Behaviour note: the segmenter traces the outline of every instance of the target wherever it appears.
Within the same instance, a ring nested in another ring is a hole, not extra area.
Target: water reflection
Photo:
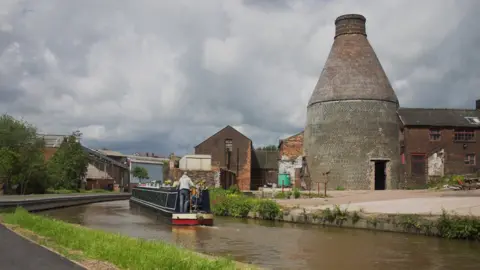
[[[480,243],[446,240],[412,235],[331,228],[324,228],[309,225],[251,220],[238,220],[226,218],[216,218],[214,227],[172,227],[167,220],[139,207],[130,207],[128,200],[94,204],[48,211],[42,214],[90,227],[148,239],[161,239],[187,248],[214,255],[231,255],[236,260],[260,265],[274,269],[339,269],[344,270],[353,269],[357,270],[378,269],[478,269],[480,258],[477,254],[480,250]]]

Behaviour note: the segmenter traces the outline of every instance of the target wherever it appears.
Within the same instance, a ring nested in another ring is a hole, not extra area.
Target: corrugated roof
[[[278,151],[260,150],[256,150],[252,151],[252,160],[251,164],[252,168],[267,169],[277,169],[278,167],[278,161],[279,153]]]
[[[107,163],[113,164],[114,165],[125,169],[129,169],[129,167],[128,166],[110,158],[103,154],[95,150],[94,150],[82,145],[83,150],[87,153],[93,155]]]
[[[427,126],[450,127],[457,127],[480,128],[480,123],[475,123],[476,119],[480,119],[480,110],[454,109],[447,109],[405,108],[401,108],[397,111],[402,122],[406,126]]]

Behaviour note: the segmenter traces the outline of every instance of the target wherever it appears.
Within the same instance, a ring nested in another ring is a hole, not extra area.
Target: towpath
[[[81,193],[59,194],[43,194],[21,195],[0,195],[0,203],[5,202],[21,201],[40,200],[46,199],[67,198],[73,198],[77,197],[79,198],[83,197],[102,196],[116,196],[119,194],[125,194],[127,193],[110,192],[108,193]]]
[[[288,207],[297,207],[304,208],[308,210],[318,210],[327,208],[331,208],[335,205],[339,205],[343,209],[348,208],[349,211],[362,210],[367,213],[400,214],[441,214],[443,209],[449,212],[453,211],[460,215],[469,215],[480,216],[480,190],[460,191],[441,191],[419,190],[387,190],[385,191],[331,191],[326,193],[332,197],[326,198],[320,198],[289,200],[276,200],[282,205]]]
[[[26,239],[9,230],[0,224],[0,269],[17,270],[84,270],[84,268],[53,252]]]

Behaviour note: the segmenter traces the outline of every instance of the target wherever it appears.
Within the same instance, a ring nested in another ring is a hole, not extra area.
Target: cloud
[[[441,107],[472,107],[475,99],[480,98],[478,73],[480,53],[476,48],[480,41],[479,18],[480,2],[473,0],[378,1],[284,0],[269,1],[235,0],[176,1],[130,0],[79,1],[53,0],[6,0],[0,2],[0,110],[34,123],[44,132],[61,133],[79,129],[84,133],[86,143],[94,147],[108,147],[127,152],[144,151],[166,154],[173,151],[181,153],[192,152],[194,146],[226,125],[236,126],[258,145],[276,143],[280,137],[303,130],[307,103],[333,42],[334,18],[345,13],[361,13],[366,16],[368,37],[396,91],[402,106]]]

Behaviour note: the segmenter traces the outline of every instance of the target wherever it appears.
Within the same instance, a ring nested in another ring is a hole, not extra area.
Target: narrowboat
[[[209,226],[213,226],[213,215],[210,209],[210,199],[208,189],[195,189],[195,192],[191,192],[191,195],[187,205],[187,212],[183,213],[180,212],[180,200],[179,191],[177,188],[166,186],[162,186],[157,183],[152,184],[140,184],[132,189],[132,194],[130,198],[130,202],[149,208],[163,215],[170,219],[172,225],[187,226],[195,226],[200,225]]]

